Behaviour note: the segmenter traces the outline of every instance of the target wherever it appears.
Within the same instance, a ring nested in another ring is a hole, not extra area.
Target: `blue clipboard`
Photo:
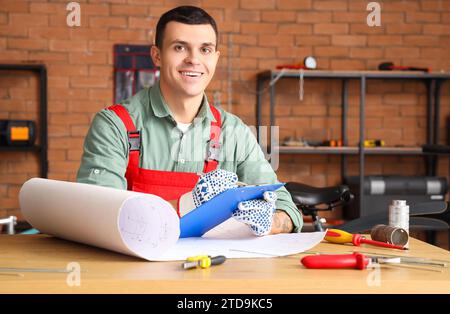
[[[277,184],[239,187],[228,190],[218,195],[209,201],[185,215],[180,220],[180,238],[195,237],[200,237],[205,233],[231,217],[234,210],[238,207],[238,203],[244,201],[263,198],[263,193],[266,191],[275,191],[284,185],[284,183],[279,183]]]

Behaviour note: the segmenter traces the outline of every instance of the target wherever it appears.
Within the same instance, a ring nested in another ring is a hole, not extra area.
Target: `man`
[[[200,8],[189,6],[182,6],[169,11],[161,16],[156,29],[155,44],[151,49],[151,56],[154,64],[160,67],[160,80],[155,86],[140,91],[134,96],[118,105],[112,106],[103,110],[95,116],[85,141],[82,161],[77,178],[78,182],[94,184],[155,194],[167,200],[176,200],[191,191],[198,205],[225,190],[236,186],[237,179],[248,184],[277,183],[276,177],[249,128],[237,117],[209,104],[204,91],[214,75],[219,56],[217,27],[213,18]],[[300,232],[303,223],[301,214],[293,203],[290,195],[284,187],[276,191],[276,199],[266,194],[265,199],[241,203],[233,216],[251,226],[255,234],[261,235],[294,232]],[[257,223],[267,218],[269,223]],[[204,172],[201,177],[196,174]]]

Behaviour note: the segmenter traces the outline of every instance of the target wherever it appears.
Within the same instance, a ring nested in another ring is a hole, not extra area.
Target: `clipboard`
[[[262,199],[264,191],[274,191],[285,185],[285,183],[279,183],[277,184],[250,186],[237,187],[226,191],[218,195],[202,205],[180,218],[180,238],[195,237],[200,237],[205,233],[231,217],[233,212],[238,206],[239,202],[255,199]]]

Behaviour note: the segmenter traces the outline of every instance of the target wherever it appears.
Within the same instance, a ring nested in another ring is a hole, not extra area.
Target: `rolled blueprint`
[[[167,202],[158,196],[80,183],[68,182],[36,178],[27,181],[20,190],[19,198],[21,210],[27,221],[41,232],[72,241],[79,242],[129,255],[140,257],[149,260],[156,258],[176,243],[180,234],[179,219],[173,207]]]

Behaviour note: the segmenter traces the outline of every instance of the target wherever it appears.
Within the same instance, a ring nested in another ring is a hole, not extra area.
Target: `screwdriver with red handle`
[[[408,248],[379,241],[376,241],[365,238],[362,234],[353,234],[337,229],[328,229],[326,235],[324,239],[332,243],[338,243],[340,244],[351,243],[356,246],[360,246],[362,244],[367,244],[384,247],[403,250],[407,250]]]
[[[352,254],[346,254],[334,255],[328,254],[307,256],[302,258],[301,262],[306,268],[319,269],[339,269],[344,268],[361,269],[359,270],[365,269],[373,263],[377,261],[372,258],[368,257],[362,254],[356,252]]]

